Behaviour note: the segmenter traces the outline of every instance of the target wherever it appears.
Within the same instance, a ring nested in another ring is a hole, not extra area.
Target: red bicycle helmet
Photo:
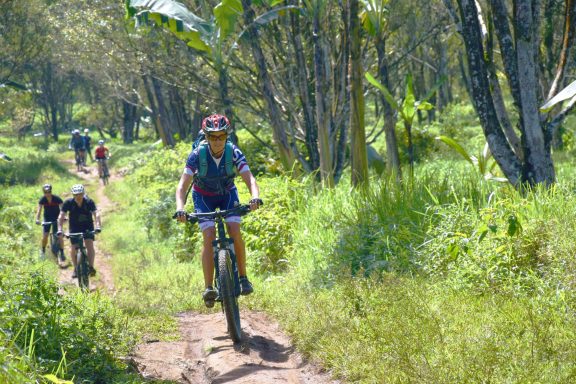
[[[218,114],[214,114],[205,118],[202,122],[202,130],[207,134],[211,133],[224,131],[227,133],[229,133],[231,126],[230,122],[226,116]]]

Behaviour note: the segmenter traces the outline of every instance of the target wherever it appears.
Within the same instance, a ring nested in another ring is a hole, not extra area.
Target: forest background
[[[0,0],[0,143],[4,161],[0,163],[1,207],[2,244],[0,340],[1,377],[12,383],[58,378],[140,382],[121,359],[142,336],[141,323],[160,337],[171,338],[171,314],[193,308],[201,311],[197,232],[173,224],[174,190],[185,158],[205,116],[216,111],[230,116],[236,137],[260,182],[266,209],[245,221],[251,266],[258,292],[246,305],[275,315],[301,351],[347,382],[569,382],[575,378],[575,273],[573,229],[575,225],[573,97],[575,1],[548,0],[527,2],[481,1],[222,1],[95,1]],[[106,190],[119,207],[112,215],[106,246],[115,255],[113,265],[118,293],[114,299],[98,295],[58,295],[53,268],[37,261],[37,231],[31,224],[40,184],[48,181],[64,192],[76,179],[62,167],[71,130],[89,128],[94,139],[106,139],[114,154],[112,168],[126,177]]]

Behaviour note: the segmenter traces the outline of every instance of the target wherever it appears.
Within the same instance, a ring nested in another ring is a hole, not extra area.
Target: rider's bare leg
[[[45,250],[46,246],[47,246],[49,233],[43,233],[42,242],[41,240],[42,249]]]
[[[202,233],[203,237],[202,262],[205,284],[205,289],[213,285],[214,273],[214,269],[213,248],[212,243],[215,238],[215,226],[204,229]]]
[[[242,238],[240,228],[240,223],[231,222],[227,224],[229,236],[234,240],[234,250],[237,260],[239,276],[246,276],[246,263],[245,244]]]
[[[89,263],[89,265],[93,267],[94,266],[95,252],[94,243],[92,239],[85,239],[85,245],[87,250],[87,254]]]

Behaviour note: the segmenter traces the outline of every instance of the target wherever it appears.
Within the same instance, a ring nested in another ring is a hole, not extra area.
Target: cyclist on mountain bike
[[[78,129],[73,130],[73,135],[71,139],[69,144],[69,148],[73,149],[75,152],[75,156],[80,156],[80,160],[81,164],[85,165],[85,161],[86,151],[85,142]]]
[[[102,172],[104,163],[105,163],[107,159],[110,155],[108,148],[104,146],[104,140],[99,140],[98,142],[98,146],[95,151],[95,158],[98,163],[98,169],[99,177],[102,178],[103,176]]]
[[[195,212],[200,213],[212,212],[217,208],[224,210],[232,208],[239,203],[238,192],[234,183],[235,171],[239,173],[251,193],[250,208],[256,210],[262,202],[259,197],[259,188],[255,178],[249,168],[244,155],[238,147],[227,140],[228,135],[231,131],[230,121],[223,115],[214,114],[205,118],[202,123],[202,129],[206,139],[199,144],[189,155],[176,192],[177,219],[182,222],[186,221],[186,213],[184,209],[189,188],[192,184],[192,194]],[[217,293],[212,286],[214,269],[213,251],[212,242],[215,238],[215,230],[214,221],[207,219],[200,219],[199,224],[203,237],[202,261],[205,284],[205,290],[202,296],[206,306],[211,307],[217,297]],[[237,258],[241,289],[241,295],[247,295],[253,292],[253,287],[247,277],[246,266],[245,246],[240,231],[240,216],[228,216],[226,220],[229,234],[234,241],[234,250]]]
[[[69,233],[83,233],[87,231],[91,231],[100,232],[101,224],[100,215],[93,200],[89,199],[85,194],[85,190],[83,184],[77,184],[72,186],[71,190],[73,197],[64,201],[58,220],[58,235],[61,237],[63,233],[63,224],[67,213],[69,221]],[[94,266],[95,251],[93,242],[94,238],[93,234],[85,234],[84,241],[87,251],[90,270],[89,274],[93,277],[96,273]],[[72,278],[77,278],[77,265],[76,250],[79,239],[71,238],[70,256],[74,267]],[[93,227],[96,223],[96,228]]]
[[[63,202],[59,196],[52,194],[52,186],[49,184],[44,184],[42,189],[43,189],[44,196],[39,201],[36,216],[36,224],[41,225],[40,217],[41,211],[44,210],[43,217],[45,222],[50,222],[53,224],[43,224],[43,235],[41,243],[42,249],[42,257],[45,258],[45,252],[48,241],[48,238],[51,227],[53,233],[57,233],[57,221]],[[59,262],[63,263],[66,261],[63,250],[64,246],[63,239],[59,237]]]
[[[84,136],[81,138],[84,140],[84,144],[86,151],[87,154],[89,155],[91,162],[94,162],[94,159],[92,158],[91,147],[91,143],[92,139],[89,135],[89,129],[85,128],[87,129],[84,129]]]

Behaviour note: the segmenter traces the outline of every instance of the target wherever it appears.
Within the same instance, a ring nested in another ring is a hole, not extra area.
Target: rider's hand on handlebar
[[[255,210],[259,208],[259,206],[263,204],[263,201],[259,198],[252,198],[249,202],[250,208],[251,210]]]
[[[57,236],[59,237],[63,236],[63,232],[59,230],[58,232],[57,230]]]
[[[40,220],[37,220],[35,221],[36,225],[40,225],[41,224]]]
[[[177,210],[174,216],[179,222],[186,222],[187,218],[187,212],[184,210]]]
[[[101,232],[101,228],[100,227],[96,227],[94,231],[96,232],[94,233],[100,233]]]

